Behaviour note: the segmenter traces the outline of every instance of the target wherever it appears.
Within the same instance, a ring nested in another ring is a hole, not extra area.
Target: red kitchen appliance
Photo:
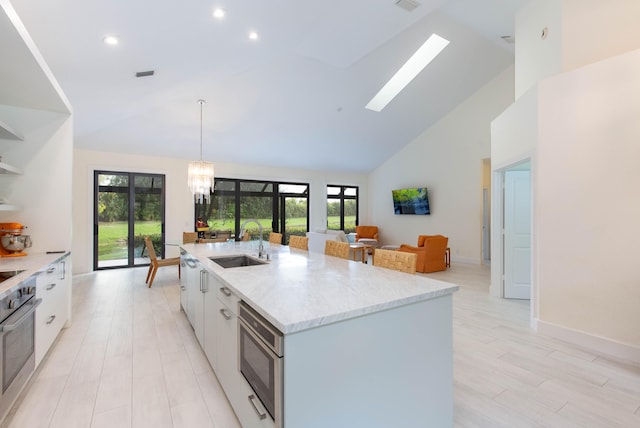
[[[23,250],[31,246],[32,243],[29,235],[24,235],[23,232],[26,226],[15,222],[9,222],[7,223],[0,223],[0,257],[18,257],[28,255]]]

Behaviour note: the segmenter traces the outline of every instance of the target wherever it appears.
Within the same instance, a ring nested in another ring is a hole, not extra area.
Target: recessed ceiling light
[[[109,35],[110,36],[106,36],[103,38],[103,42],[108,45],[116,45],[119,43],[119,39],[117,36]]]
[[[410,82],[449,44],[449,41],[441,37],[436,34],[432,34],[427,40],[394,75],[371,100],[366,106],[367,109],[379,112]]]
[[[216,8],[213,12],[213,16],[216,18],[221,19],[225,17],[225,10],[220,8]]]
[[[253,40],[257,40],[258,38],[259,37],[257,32],[253,31],[252,30],[249,34],[249,39]]]

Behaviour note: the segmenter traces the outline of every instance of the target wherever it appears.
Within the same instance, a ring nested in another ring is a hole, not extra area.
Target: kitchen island
[[[237,319],[231,319],[226,334],[214,316],[203,323],[201,329],[215,330],[211,335],[194,328],[203,348],[243,426],[319,427],[401,427],[453,426],[452,321],[451,296],[458,286],[417,275],[410,275],[360,263],[272,244],[266,248],[270,258],[268,263],[254,266],[223,268],[208,258],[214,256],[257,254],[257,242],[230,242],[226,243],[182,245],[183,257],[197,263],[198,270],[208,276],[210,284],[204,287],[186,284],[190,299],[201,290],[222,290],[245,302],[284,334],[284,347],[280,425],[269,417],[260,419],[261,412],[247,397],[253,392],[238,370]],[[204,314],[219,310],[227,319],[237,315],[237,303],[227,301],[226,305],[204,304]],[[191,309],[186,308],[192,325]],[[189,281],[195,275],[182,275]]]

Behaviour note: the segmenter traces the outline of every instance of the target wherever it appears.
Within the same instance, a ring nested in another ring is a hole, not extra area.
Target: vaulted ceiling
[[[395,5],[397,0],[298,0],[195,0],[175,1],[111,0],[103,2],[64,0],[42,2],[10,0],[74,108],[75,147],[97,150],[198,159],[200,152],[200,107],[197,100],[203,98],[203,156],[205,160],[340,171],[367,172],[377,167],[513,62],[513,46],[500,37],[513,34],[514,13],[526,0],[419,0],[419,6],[410,12]],[[379,113],[363,107],[433,32],[451,41],[445,50]],[[118,46],[103,44],[104,35],[118,35]],[[211,16],[215,7],[222,7],[227,13],[222,21]],[[154,76],[136,77],[136,72],[154,70]],[[248,39],[249,30],[260,34],[257,40]]]

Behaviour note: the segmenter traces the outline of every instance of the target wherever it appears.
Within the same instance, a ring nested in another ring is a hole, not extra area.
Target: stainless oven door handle
[[[258,416],[260,420],[263,420],[267,418],[266,412],[264,412],[260,409],[258,404],[256,403],[257,399],[258,398],[254,395],[252,394],[248,396],[249,403],[250,402]]]
[[[7,332],[12,331],[16,329],[35,311],[37,307],[41,304],[42,300],[40,297],[39,299],[35,299],[33,303],[24,305],[26,306],[30,306],[24,315],[23,315],[15,322],[11,324],[5,324],[0,327],[0,332]]]

